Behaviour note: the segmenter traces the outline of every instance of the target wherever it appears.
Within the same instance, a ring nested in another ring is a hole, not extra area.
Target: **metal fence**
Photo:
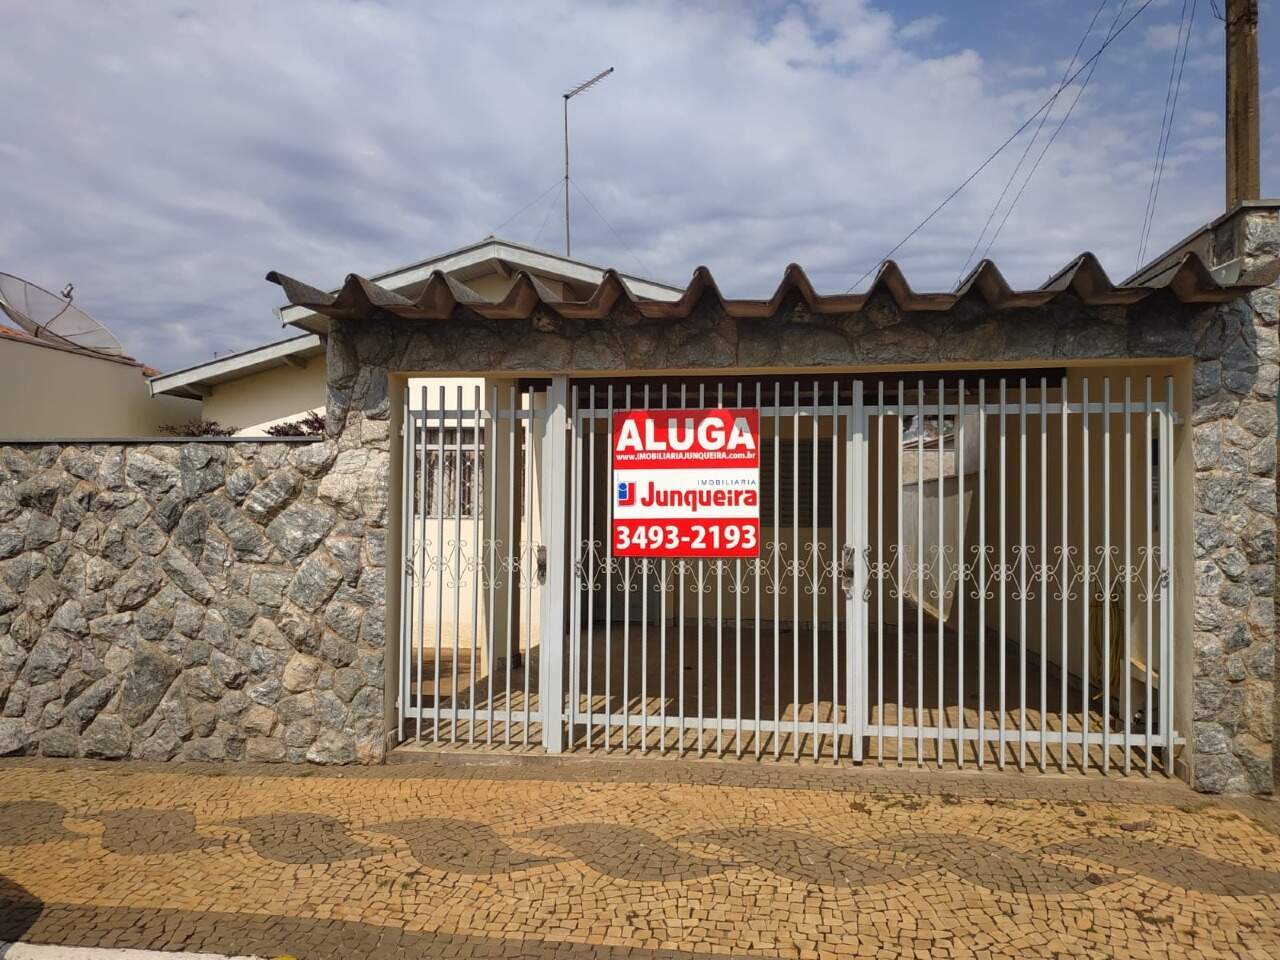
[[[607,381],[426,391],[406,400],[400,704],[405,737],[576,749],[938,764],[1169,770],[1180,738],[1173,725],[1173,451],[1176,425],[1172,380],[1054,373],[706,381]],[[762,449],[760,554],[750,559],[630,559],[610,554],[612,414],[620,409],[754,407],[759,411]]]

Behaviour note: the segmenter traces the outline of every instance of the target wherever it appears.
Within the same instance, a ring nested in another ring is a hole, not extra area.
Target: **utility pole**
[[[563,94],[564,118],[564,155],[565,159],[564,176],[565,210],[565,232],[566,256],[571,255],[570,214],[570,174],[568,112],[569,100],[578,94],[582,93],[613,72],[614,68],[610,67],[581,84]]]
[[[1258,0],[1226,0],[1226,210],[1231,210],[1246,200],[1259,199],[1261,194],[1260,173],[1259,71],[1257,40],[1258,24]]]

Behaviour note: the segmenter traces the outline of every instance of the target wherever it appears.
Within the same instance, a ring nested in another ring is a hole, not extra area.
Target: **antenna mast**
[[[615,71],[610,67],[563,94],[564,116],[564,137],[565,159],[564,185],[565,201],[565,234],[566,256],[571,255],[570,214],[570,200],[569,191],[570,167],[568,117],[568,110],[569,100],[575,96],[585,91]]]

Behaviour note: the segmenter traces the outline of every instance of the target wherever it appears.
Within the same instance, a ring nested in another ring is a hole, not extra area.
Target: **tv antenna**
[[[613,67],[609,67],[588,80],[582,83],[563,94],[564,112],[565,171],[564,176],[565,208],[565,230],[566,256],[570,256],[571,250],[570,219],[570,165],[568,119],[568,108],[570,99],[584,92],[615,71]]]
[[[13,275],[0,272],[0,310],[20,328],[41,341],[113,356],[124,356],[123,347],[109,329],[72,304],[74,285],[68,283],[60,296]]]

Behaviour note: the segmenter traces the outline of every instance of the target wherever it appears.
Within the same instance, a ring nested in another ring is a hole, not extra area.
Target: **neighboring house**
[[[199,415],[200,405],[179,395],[154,398],[149,394],[147,378],[158,373],[136,360],[40,339],[16,328],[0,325],[0,441],[40,438],[93,439],[155,436],[162,425],[181,422]]]
[[[152,396],[200,400],[204,418],[236,429],[239,436],[262,436],[272,425],[296,420],[310,412],[325,411],[325,380],[324,337],[329,329],[326,317],[291,305],[277,312],[283,322],[307,333],[150,378]],[[489,236],[483,241],[372,277],[381,287],[412,300],[435,272],[447,276],[459,300],[475,298],[498,304],[510,293],[519,273],[528,274],[554,300],[587,300],[606,274],[602,267]],[[621,280],[636,297],[659,300],[675,300],[681,288],[622,274]],[[418,398],[424,385],[430,394],[445,385],[450,391],[462,387],[469,398],[480,381],[423,381],[410,384]]]

